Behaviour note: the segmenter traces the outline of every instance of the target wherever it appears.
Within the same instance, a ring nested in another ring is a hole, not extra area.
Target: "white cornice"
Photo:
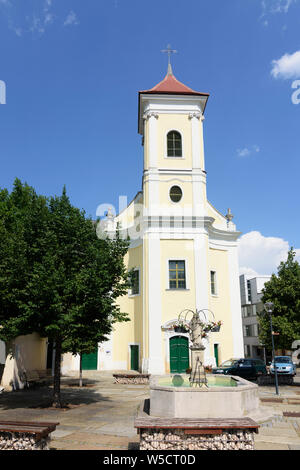
[[[150,112],[157,114],[192,114],[199,117],[202,121],[203,114],[208,96],[183,95],[179,95],[141,94],[140,97],[139,124],[139,133],[143,134],[144,131],[143,126],[143,120],[145,115]]]

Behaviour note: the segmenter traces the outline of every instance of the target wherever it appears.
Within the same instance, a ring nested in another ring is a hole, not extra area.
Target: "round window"
[[[178,186],[172,186],[170,190],[170,198],[172,201],[173,202],[179,202],[181,200],[182,196],[182,191],[180,187]]]

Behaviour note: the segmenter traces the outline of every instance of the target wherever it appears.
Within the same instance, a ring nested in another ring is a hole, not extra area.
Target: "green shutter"
[[[130,361],[131,359],[131,370],[135,370],[138,371],[139,369],[139,346],[137,345],[131,345],[130,348],[131,356]]]
[[[189,355],[188,338],[181,336],[175,336],[170,339],[170,373],[185,373],[189,366]]]
[[[219,363],[219,353],[218,344],[214,344],[214,354],[216,362],[216,366],[218,367]]]

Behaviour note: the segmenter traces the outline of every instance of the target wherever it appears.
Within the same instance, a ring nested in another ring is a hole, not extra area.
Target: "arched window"
[[[175,131],[169,131],[167,135],[167,156],[170,157],[182,157],[182,140],[181,135],[179,132]]]

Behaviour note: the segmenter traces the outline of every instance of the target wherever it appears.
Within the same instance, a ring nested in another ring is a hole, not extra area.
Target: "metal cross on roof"
[[[172,74],[171,58],[171,54],[174,54],[178,52],[177,50],[171,48],[170,44],[168,44],[167,47],[168,48],[160,51],[163,53],[167,53],[168,55],[168,74]]]

